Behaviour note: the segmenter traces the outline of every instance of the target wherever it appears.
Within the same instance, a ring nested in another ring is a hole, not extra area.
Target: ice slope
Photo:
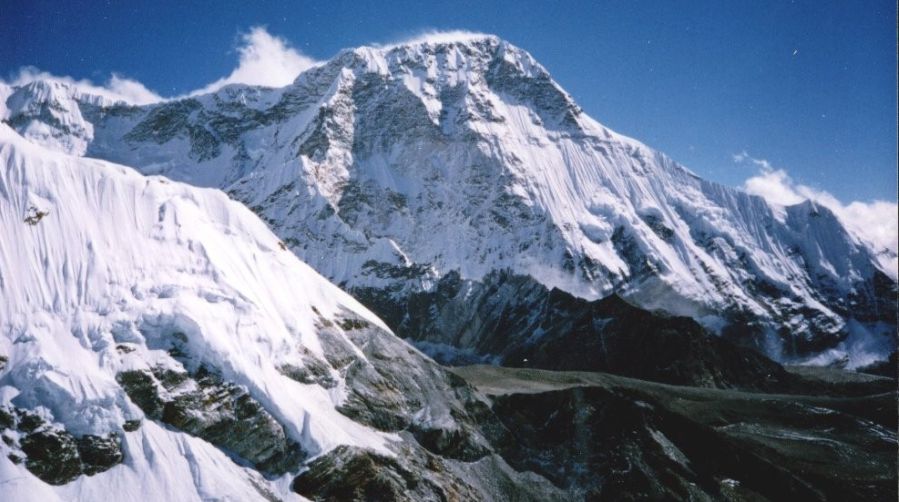
[[[121,433],[123,422],[144,415],[128,398],[115,379],[117,372],[161,365],[175,367],[181,364],[168,356],[166,339],[182,332],[192,363],[218,369],[225,379],[245,387],[286,429],[287,434],[313,456],[343,443],[385,451],[393,436],[356,423],[334,409],[345,397],[341,384],[331,389],[290,379],[276,368],[283,363],[297,364],[323,353],[314,322],[348,312],[388,332],[379,319],[296,258],[248,209],[216,190],[193,188],[158,177],[147,178],[123,166],[48,151],[25,140],[6,125],[0,125],[0,353],[8,360],[0,368],[0,404],[39,411],[44,418],[74,434]],[[18,500],[97,499],[114,488],[121,494],[152,494],[160,500],[210,499],[241,500],[259,496],[261,486],[287,497],[291,496],[253,470],[238,466],[220,450],[201,440],[146,420],[140,430],[124,434],[125,464],[57,488],[44,484],[0,453],[1,490]],[[123,354],[122,343],[135,350]]]
[[[702,180],[661,153],[611,131],[584,114],[571,98],[527,52],[493,36],[428,37],[388,47],[364,47],[342,51],[327,63],[302,73],[292,85],[276,90],[233,85],[210,95],[145,107],[107,107],[84,102],[80,111],[95,131],[85,153],[199,185],[222,187],[261,216],[296,254],[328,278],[352,290],[376,288],[397,296],[431,288],[451,271],[476,282],[497,270],[508,270],[589,299],[618,293],[643,307],[691,316],[718,330],[739,330],[751,323],[756,334],[774,338],[769,354],[817,351],[845,341],[853,325],[875,330],[878,322],[895,323],[890,310],[897,273],[829,211],[809,203],[784,208],[734,189]]]

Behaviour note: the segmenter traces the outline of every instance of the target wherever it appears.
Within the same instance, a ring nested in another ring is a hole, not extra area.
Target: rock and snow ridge
[[[426,455],[419,443],[430,437],[441,472],[416,474],[424,487],[477,489],[462,479],[476,471],[486,479],[499,476],[518,486],[518,475],[491,453],[467,417],[463,401],[476,398],[431,361],[394,336],[374,314],[299,260],[253,213],[218,190],[192,187],[160,177],[146,177],[125,166],[54,152],[31,143],[3,123],[0,127],[0,430],[0,492],[14,500],[97,500],[111,493],[124,500],[295,500],[290,482],[306,462],[341,447],[401,464]],[[519,483],[545,495],[553,488],[540,480]],[[454,458],[491,458],[487,465],[468,467]],[[443,433],[453,434],[452,451],[441,458]],[[490,497],[490,487],[472,493]]]
[[[323,355],[313,322],[318,315],[331,320],[344,309],[386,330],[376,317],[279,246],[279,241],[252,213],[217,191],[191,188],[159,178],[146,178],[124,167],[50,152],[29,144],[5,125],[0,130],[2,239],[0,243],[0,290],[3,325],[0,351],[7,358],[2,376],[3,403],[43,411],[47,420],[62,423],[71,433],[101,435],[119,431],[126,421],[140,419],[144,413],[129,402],[115,374],[161,366],[178,368],[182,365],[167,355],[166,348],[173,333],[183,333],[186,352],[197,355],[196,363],[219,369],[231,381],[242,384],[280,420],[295,427],[287,433],[313,454],[345,442],[384,450],[388,437],[350,420],[334,410],[342,398],[339,386],[333,394],[319,386],[301,384],[280,373],[277,366]],[[56,493],[61,498],[130,483],[138,493],[177,494],[177,500],[193,495],[257,493],[247,470],[235,466],[218,473],[209,468],[228,460],[222,453],[186,435],[168,431],[148,420],[137,437],[128,436],[129,467],[104,477],[83,478]],[[166,455],[166,468],[212,476],[209,486],[197,485],[173,473],[153,471],[154,455]],[[173,464],[179,450],[194,452]],[[3,454],[4,472],[16,469]],[[29,212],[42,216],[31,222],[22,222]]]
[[[262,217],[291,250],[322,274],[352,292],[376,290],[400,303],[412,293],[433,290],[450,272],[477,283],[499,271],[510,271],[590,300],[616,293],[642,307],[692,317],[718,332],[751,339],[770,355],[781,360],[825,352],[827,359],[848,356],[853,367],[883,356],[894,344],[896,270],[884,269],[876,255],[828,211],[809,202],[782,208],[740,191],[702,180],[664,155],[610,130],[588,117],[528,53],[491,35],[455,38],[424,39],[391,46],[350,49],[301,74],[292,85],[278,89],[232,85],[212,94],[143,107],[97,103],[69,91],[86,126],[68,151],[98,157],[192,184],[222,188]],[[8,98],[9,122],[32,139],[56,147],[67,134],[39,111],[16,112],[15,103],[47,100],[22,87]]]

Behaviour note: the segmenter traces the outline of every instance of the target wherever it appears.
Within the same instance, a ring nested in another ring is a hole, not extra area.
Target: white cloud
[[[243,84],[273,87],[281,87],[290,84],[299,73],[319,63],[296,50],[284,39],[271,35],[264,27],[256,26],[240,36],[241,44],[236,48],[239,56],[238,65],[229,75],[188,94],[192,96],[212,92],[230,84]],[[21,86],[36,80],[58,81],[74,86],[84,93],[98,95],[114,101],[123,101],[136,105],[144,105],[169,100],[152,91],[140,82],[113,73],[105,84],[98,84],[86,79],[77,80],[68,76],[57,76],[30,66],[21,68],[8,82],[0,78],[0,83],[12,86]]]
[[[769,170],[773,169],[771,165],[767,160],[763,159],[757,159],[752,157],[744,150],[739,153],[732,154],[733,162],[738,163],[749,162],[759,167],[764,170]]]
[[[743,189],[749,193],[762,196],[769,201],[785,206],[799,203],[806,199],[801,196],[797,190],[793,181],[784,170],[760,169],[758,174],[749,178],[744,182]]]
[[[273,87],[282,87],[289,84],[303,71],[319,63],[295,49],[284,39],[272,35],[263,27],[257,25],[241,36],[241,44],[237,48],[239,59],[238,66],[227,76],[189,94],[195,95],[213,92],[229,84],[243,84]]]
[[[140,82],[135,80],[126,78],[114,73],[113,73],[106,86],[111,92],[122,97],[127,101],[136,104],[147,104],[162,101],[162,97],[150,90]]]
[[[140,105],[163,101],[162,97],[150,90],[138,81],[126,78],[114,73],[104,85],[96,84],[86,79],[76,80],[71,77],[54,75],[29,66],[20,68],[17,74],[8,81],[0,80],[0,82],[12,86],[18,86],[25,85],[36,80],[58,81],[75,87],[85,93],[96,95],[115,101],[124,101],[131,104]]]
[[[889,251],[892,255],[890,268],[895,269],[897,263],[895,257],[899,249],[899,220],[897,214],[899,207],[895,202],[877,200],[869,202],[855,201],[844,203],[828,192],[795,182],[784,169],[774,169],[768,161],[751,157],[745,151],[732,155],[736,163],[750,163],[759,167],[759,172],[745,181],[742,188],[748,193],[761,196],[771,202],[781,205],[791,205],[810,200],[830,209],[841,221],[850,232],[870,244],[876,252]]]

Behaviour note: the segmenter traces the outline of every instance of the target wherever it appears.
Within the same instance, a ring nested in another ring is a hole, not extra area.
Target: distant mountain
[[[786,208],[702,179],[659,152],[613,132],[587,116],[528,53],[492,36],[464,36],[455,41],[426,39],[403,45],[348,50],[300,75],[293,84],[279,90],[235,85],[212,94],[141,107],[105,102],[59,83],[37,82],[8,91],[6,121],[27,138],[69,152],[113,161],[196,185],[222,188],[257,213],[295,254],[385,318],[398,335],[415,339],[435,356],[495,358],[502,355],[502,332],[486,334],[477,325],[527,324],[533,299],[521,298],[509,278],[532,279],[548,293],[554,288],[591,302],[614,294],[641,308],[694,319],[706,328],[783,361],[818,356],[824,361],[844,358],[851,368],[884,358],[895,346],[897,281],[885,258],[847,230],[832,212],[809,201]],[[463,301],[470,290],[510,308],[496,310]],[[435,294],[449,282],[459,282],[450,311]],[[540,331],[521,343],[539,345]],[[497,341],[488,348],[484,336]]]

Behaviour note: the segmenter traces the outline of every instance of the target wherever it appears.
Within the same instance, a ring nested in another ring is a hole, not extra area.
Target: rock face
[[[509,468],[495,455],[472,462],[447,461],[436,455],[408,452],[398,459],[348,447],[339,447],[328,454],[313,461],[308,470],[299,475],[292,483],[293,490],[309,499],[317,501],[345,500],[397,502],[482,500],[486,496],[491,500],[540,501],[567,501],[570,494],[554,486],[538,475],[517,473]]]
[[[316,460],[310,464],[310,469],[296,478],[292,485],[293,490],[302,495],[318,500],[374,500],[393,501],[438,500],[441,494],[439,486],[425,481],[418,472],[407,470],[393,458],[375,454],[369,451],[361,451],[346,447],[339,447],[327,456]]]
[[[866,344],[895,345],[897,274],[889,251],[874,249],[847,232],[831,211],[808,202],[788,207],[770,205],[762,199],[700,179],[659,152],[613,132],[588,117],[528,53],[492,36],[473,36],[452,42],[423,40],[397,46],[348,50],[300,75],[293,84],[278,90],[233,85],[213,94],[137,108],[88,99],[74,89],[17,88],[7,101],[11,124],[24,134],[40,129],[84,143],[86,155],[123,163],[152,174],[223,189],[259,214],[290,249],[324,275],[349,290],[407,305],[415,293],[431,293],[443,278],[458,277],[489,290],[497,273],[530,277],[542,285],[594,301],[616,293],[639,307],[688,317],[783,361],[835,349],[830,357],[848,356],[851,367],[868,363],[856,348]],[[475,348],[484,341],[471,337],[460,348]],[[470,319],[476,311],[458,306],[459,315]],[[57,124],[83,124],[84,133]],[[409,312],[409,322],[425,322]]]

